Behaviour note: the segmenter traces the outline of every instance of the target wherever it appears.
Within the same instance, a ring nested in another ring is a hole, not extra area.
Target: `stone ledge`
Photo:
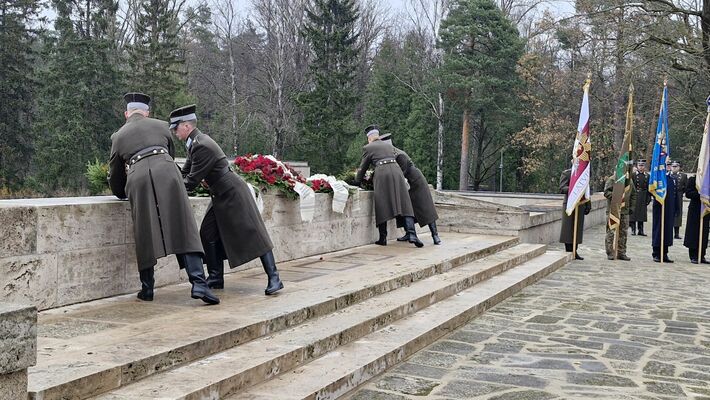
[[[37,309],[33,306],[26,306],[0,302],[0,376],[22,371],[36,363],[37,336]]]

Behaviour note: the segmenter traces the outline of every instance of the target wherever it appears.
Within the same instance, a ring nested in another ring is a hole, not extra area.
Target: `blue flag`
[[[657,127],[656,138],[653,150],[648,190],[660,204],[664,204],[667,190],[666,160],[670,154],[670,144],[668,120],[668,93],[667,86],[664,82],[664,86]]]

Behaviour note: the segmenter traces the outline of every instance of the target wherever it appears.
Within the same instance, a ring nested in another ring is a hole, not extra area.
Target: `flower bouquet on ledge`
[[[364,190],[374,190],[373,179],[373,170],[367,170],[364,177],[359,187],[360,187]],[[350,170],[345,172],[338,176],[338,179],[341,180],[354,187],[358,187],[355,184],[355,179],[357,174],[357,170]]]
[[[234,161],[234,171],[251,184],[256,187],[264,189],[271,187],[275,188],[282,193],[288,198],[294,200],[300,196],[293,188],[297,182],[305,184],[306,180],[296,171],[282,162],[269,155],[252,154],[248,154],[244,156],[238,156]]]
[[[333,189],[329,182],[324,179],[309,179],[306,184],[311,187],[315,193],[333,193]]]

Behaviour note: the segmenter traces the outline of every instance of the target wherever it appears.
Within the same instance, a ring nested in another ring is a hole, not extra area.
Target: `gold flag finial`
[[[666,77],[668,76],[664,77],[664,87],[667,86],[668,82],[668,77]]]
[[[591,84],[591,76],[592,76],[591,72],[588,72],[583,89],[584,91],[588,91]]]
[[[634,88],[633,83],[630,83],[628,90],[628,93],[631,94],[634,92]]]

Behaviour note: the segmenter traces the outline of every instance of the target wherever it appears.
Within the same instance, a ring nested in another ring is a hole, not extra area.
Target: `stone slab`
[[[97,252],[93,249],[77,250],[58,254],[57,267],[57,303],[62,304],[68,304],[85,301],[120,293],[122,291],[126,268],[127,246],[123,245],[104,247],[102,252]]]
[[[57,304],[57,256],[53,254],[43,254],[39,255],[32,255],[0,258],[0,296],[0,301],[23,304],[34,304],[40,309],[51,308]]]
[[[4,207],[0,206],[0,237],[4,239],[0,243],[0,255],[17,256],[32,254],[36,254],[37,244],[37,209],[28,206]]]
[[[5,374],[0,373],[0,399],[15,400],[22,400],[27,399],[27,371],[23,369],[23,370],[13,372]]]
[[[8,303],[0,303],[0,375],[12,373],[18,371],[22,371],[36,363],[37,341],[37,311],[35,307],[31,306],[26,306]]]

